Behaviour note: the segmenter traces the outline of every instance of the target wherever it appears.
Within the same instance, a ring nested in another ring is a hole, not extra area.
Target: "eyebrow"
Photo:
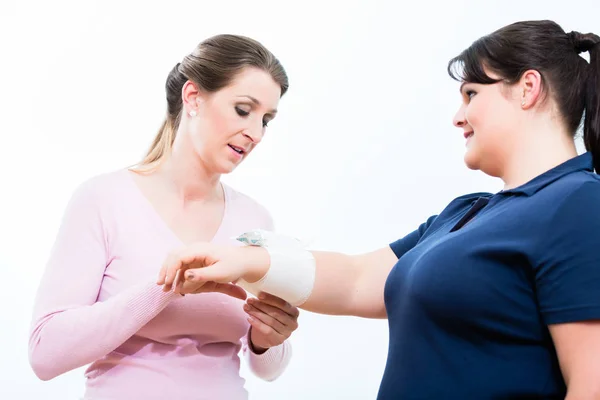
[[[463,82],[460,87],[459,90],[460,94],[461,92],[462,94],[463,88],[467,83],[468,82]]]
[[[253,103],[258,106],[262,105],[261,104],[257,99],[249,95],[241,95],[237,97],[244,97],[249,99]],[[278,113],[276,109],[273,109],[269,111],[270,113],[274,114]]]

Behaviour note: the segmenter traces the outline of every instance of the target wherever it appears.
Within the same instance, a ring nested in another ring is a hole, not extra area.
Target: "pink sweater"
[[[48,380],[68,371],[91,363],[86,372],[86,400],[176,399],[180,400],[217,399],[235,400],[248,398],[243,379],[239,374],[240,361],[238,355],[241,348],[254,374],[265,380],[273,380],[283,372],[292,353],[288,343],[272,348],[262,355],[255,355],[247,346],[248,323],[240,300],[216,293],[182,296],[164,292],[155,283],[160,266],[168,252],[182,246],[181,242],[159,216],[137,186],[127,169],[91,178],[76,190],[67,208],[51,255],[37,294],[29,344],[30,363],[38,378]],[[223,220],[213,242],[236,244],[232,237],[252,228],[271,229],[271,218],[265,209],[248,197],[224,185],[226,206]]]

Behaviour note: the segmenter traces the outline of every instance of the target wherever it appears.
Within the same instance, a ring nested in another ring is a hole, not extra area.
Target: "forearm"
[[[327,252],[316,251],[311,252],[315,262],[315,280],[309,297],[299,307],[308,311],[324,314],[339,315],[351,315],[375,318],[386,317],[383,305],[383,287],[389,268],[369,268],[373,261],[379,258],[379,252],[353,256],[335,252]],[[270,267],[270,260],[267,252],[259,248],[247,248],[255,255],[248,258],[254,260],[251,268],[252,272],[247,279],[258,280],[267,273]],[[288,283],[294,285],[293,281]]]
[[[152,282],[129,289],[105,301],[90,305],[59,309],[44,313],[34,320],[29,342],[29,352],[30,362],[35,373],[41,380],[48,380],[71,370],[88,364],[106,355],[122,344],[162,310],[170,301],[179,296],[169,292],[163,292],[161,287]]]

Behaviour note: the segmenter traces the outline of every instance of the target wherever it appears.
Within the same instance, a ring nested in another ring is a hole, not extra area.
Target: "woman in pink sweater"
[[[263,380],[274,380],[286,368],[292,349],[286,340],[297,327],[298,310],[275,296],[245,304],[246,293],[238,286],[227,284],[205,288],[206,293],[183,296],[155,285],[156,276],[166,255],[173,250],[195,242],[235,243],[232,237],[253,228],[272,229],[272,221],[268,212],[255,201],[220,182],[220,175],[233,171],[260,142],[269,121],[274,118],[279,100],[288,88],[288,78],[279,61],[258,42],[241,36],[219,35],[205,41],[173,68],[166,81],[168,110],[166,119],[144,160],[134,168],[109,172],[90,179],[78,187],[68,205],[36,299],[29,346],[30,363],[39,379],[47,380],[87,364],[85,399],[102,400],[168,399],[247,399],[238,354],[241,349],[252,371]]]

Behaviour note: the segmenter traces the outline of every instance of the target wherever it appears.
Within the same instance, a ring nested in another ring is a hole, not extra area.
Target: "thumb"
[[[185,279],[190,282],[199,283],[211,281],[219,283],[228,283],[236,279],[234,276],[232,280],[231,274],[227,271],[227,269],[222,263],[218,262],[206,267],[192,269],[188,269],[185,273]]]
[[[236,285],[229,284],[215,283],[214,291],[242,300],[246,300],[247,295],[244,289]]]

